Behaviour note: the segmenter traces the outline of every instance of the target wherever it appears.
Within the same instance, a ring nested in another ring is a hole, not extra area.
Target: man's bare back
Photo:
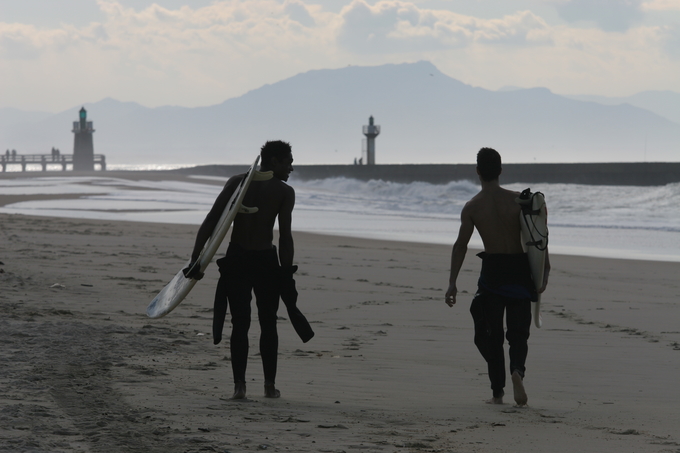
[[[484,245],[484,249],[487,253],[504,254],[522,253],[523,251],[520,239],[520,229],[519,216],[521,208],[515,200],[519,195],[519,193],[505,189],[496,184],[488,184],[474,197],[467,203],[462,212],[462,217],[468,217],[481,236]]]
[[[451,265],[450,284],[445,296],[446,305],[453,306],[456,302],[457,291],[456,280],[466,254],[469,241],[476,227],[484,244],[484,251],[490,254],[512,254],[523,253],[521,242],[519,216],[521,208],[515,200],[519,193],[502,188],[497,179],[492,181],[481,180],[483,189],[465,205],[461,212],[461,224],[458,237],[453,247]]]
[[[273,240],[273,230],[277,217],[281,213],[285,203],[291,196],[289,186],[277,178],[273,178],[265,181],[252,181],[244,199],[243,206],[259,208],[257,212],[250,214],[241,213],[236,216],[233,226],[231,237],[231,242],[235,243],[247,250],[261,250],[271,248]],[[241,177],[236,182],[240,182]]]

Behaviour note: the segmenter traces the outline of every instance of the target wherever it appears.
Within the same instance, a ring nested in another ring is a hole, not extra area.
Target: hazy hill
[[[572,99],[584,101],[589,101],[607,105],[615,105],[628,104],[651,111],[672,121],[680,124],[680,93],[676,93],[671,91],[644,91],[631,96],[623,97],[610,97],[590,95],[572,96],[566,96]]]
[[[350,163],[361,154],[362,127],[372,114],[382,129],[376,145],[378,163],[437,163],[472,162],[476,151],[483,146],[496,147],[508,162],[539,162],[680,160],[680,125],[647,110],[629,105],[605,105],[566,98],[541,88],[495,92],[469,86],[445,75],[429,62],[406,64],[310,71],[255,90],[213,106],[197,108],[166,107],[150,109],[134,103],[124,103],[109,99],[85,105],[95,128],[95,153],[105,153],[110,164],[161,163],[206,164],[211,163],[250,163],[266,139],[283,139],[292,142],[297,163]],[[0,149],[15,148],[20,152],[48,152],[53,145],[65,152],[72,152],[73,137],[70,131],[81,105],[77,105],[68,111],[16,125],[0,124]]]
[[[4,131],[10,131],[15,128],[24,124],[31,124],[42,120],[51,117],[53,114],[46,112],[24,111],[13,108],[0,108],[0,134]],[[4,146],[4,143],[0,141],[0,146]]]

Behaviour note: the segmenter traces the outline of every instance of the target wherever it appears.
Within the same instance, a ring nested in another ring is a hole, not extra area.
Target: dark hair
[[[497,180],[501,172],[501,156],[497,151],[491,148],[484,147],[480,149],[477,155],[477,168],[482,180],[487,181],[492,181]]]
[[[293,152],[291,146],[288,142],[278,141],[267,141],[261,148],[260,157],[261,155],[261,165],[266,167],[270,165],[272,157],[276,157],[278,159],[283,159],[287,157]]]

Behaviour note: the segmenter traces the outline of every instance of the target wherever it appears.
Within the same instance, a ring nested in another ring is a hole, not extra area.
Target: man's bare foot
[[[245,399],[246,395],[246,384],[243,382],[236,382],[234,388],[234,393],[232,397],[232,399],[236,400],[239,399]]]
[[[514,399],[518,407],[524,406],[528,403],[528,398],[525,389],[524,389],[522,377],[517,370],[512,373],[512,378]]]
[[[502,397],[493,397],[485,402],[488,404],[503,404],[503,400]]]
[[[265,397],[270,398],[279,398],[280,396],[280,392],[277,388],[276,390],[274,383],[265,382],[264,389],[265,387]]]

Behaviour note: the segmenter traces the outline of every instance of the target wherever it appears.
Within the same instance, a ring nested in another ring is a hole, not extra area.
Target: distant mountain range
[[[566,96],[572,99],[583,101],[600,103],[606,105],[615,105],[628,104],[651,111],[672,121],[680,124],[680,93],[676,93],[671,91],[646,91],[627,97],[610,97],[590,95],[572,96]]]
[[[429,62],[405,64],[309,71],[211,106],[194,108],[174,107],[147,108],[133,102],[120,102],[110,98],[84,105],[96,131],[94,136],[95,152],[106,154],[108,164],[241,164],[251,162],[267,139],[282,139],[292,142],[296,164],[349,163],[361,156],[362,128],[371,114],[383,129],[376,142],[377,163],[446,163],[473,162],[477,150],[484,145],[499,149],[506,162],[567,162],[680,161],[680,94],[671,92],[647,92],[625,98],[608,98],[593,96],[560,96],[542,88],[491,91],[470,86],[445,75]],[[71,128],[81,104],[58,114],[0,109],[0,151],[15,149],[20,153],[48,153],[53,145],[65,153],[72,153],[73,139]]]

